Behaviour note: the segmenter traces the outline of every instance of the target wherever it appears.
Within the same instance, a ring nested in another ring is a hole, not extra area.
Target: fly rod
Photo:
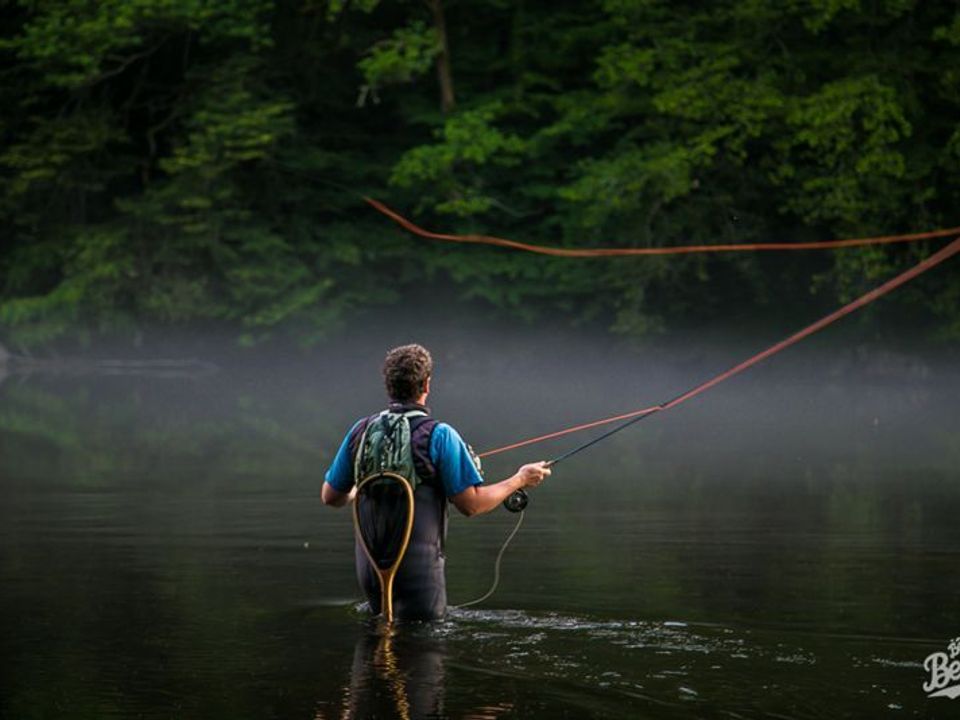
[[[547,462],[546,467],[552,467],[652,415],[673,408],[731,378],[832,324],[847,315],[869,304],[960,252],[960,236],[948,245],[919,263],[874,289],[799,331],[710,379],[686,391],[666,402],[637,412],[636,416],[593,439],[574,448]],[[518,490],[504,501],[504,506],[513,513],[526,508],[528,499],[524,490]],[[528,443],[517,443],[510,447],[515,447]],[[602,421],[590,425],[601,424]]]

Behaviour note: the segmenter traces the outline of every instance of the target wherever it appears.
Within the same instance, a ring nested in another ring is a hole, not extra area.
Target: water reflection
[[[410,720],[417,718],[461,718],[465,720],[494,720],[514,710],[510,702],[494,703],[486,702],[470,709],[461,707],[448,714],[445,704],[445,690],[447,683],[447,641],[431,627],[396,626],[390,627],[371,623],[360,633],[355,646],[348,685],[343,690],[343,699],[339,719],[346,720],[383,717]],[[314,720],[332,720],[325,697],[318,706]]]
[[[345,693],[343,720],[350,718],[397,717],[406,720],[411,718],[436,717],[442,715],[445,678],[445,661],[442,641],[428,637],[399,633],[395,629],[385,627],[377,631],[363,633],[358,639],[354,651],[349,688]]]

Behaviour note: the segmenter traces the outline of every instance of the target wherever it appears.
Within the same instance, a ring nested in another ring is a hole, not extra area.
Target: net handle
[[[381,591],[381,613],[388,624],[393,623],[393,582],[400,565],[406,554],[413,528],[415,506],[413,489],[409,480],[400,474],[387,471],[381,471],[368,476],[360,481],[357,485],[357,495],[353,504],[353,514],[355,534],[371,566],[377,575]],[[379,567],[366,543],[360,530],[359,509],[360,494],[366,485],[375,480],[387,478],[400,482],[407,500],[407,515],[401,547],[392,565],[384,570]]]

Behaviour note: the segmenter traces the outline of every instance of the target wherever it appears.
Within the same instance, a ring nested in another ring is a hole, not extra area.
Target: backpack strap
[[[359,423],[351,434],[350,443],[350,448],[353,459],[353,479],[355,483],[359,483],[360,479],[360,474],[361,452],[366,440],[367,430],[370,424],[377,416],[376,415],[364,419]]]
[[[435,487],[437,478],[437,473],[430,454],[432,435],[438,423],[437,419],[424,415],[410,419],[412,453],[415,470],[422,483]]]
[[[350,453],[350,457],[355,459],[358,451],[361,446],[361,441],[370,422],[376,415],[370,417],[364,418],[359,421],[352,430],[348,442],[348,448]]]

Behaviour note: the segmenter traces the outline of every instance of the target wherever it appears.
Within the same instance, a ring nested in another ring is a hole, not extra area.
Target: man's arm
[[[324,505],[335,507],[341,507],[354,500],[356,493],[356,486],[352,487],[348,492],[343,492],[334,488],[330,483],[325,481],[321,488],[321,499]]]
[[[551,472],[545,461],[523,465],[513,476],[492,485],[474,485],[451,497],[451,501],[463,515],[468,517],[488,512],[494,509],[499,505],[516,490],[539,485]]]
[[[335,507],[341,507],[354,499],[356,492],[356,488],[354,484],[350,448],[350,439],[354,432],[362,421],[358,421],[345,436],[325,476],[325,480],[321,487],[320,497],[324,505]]]

